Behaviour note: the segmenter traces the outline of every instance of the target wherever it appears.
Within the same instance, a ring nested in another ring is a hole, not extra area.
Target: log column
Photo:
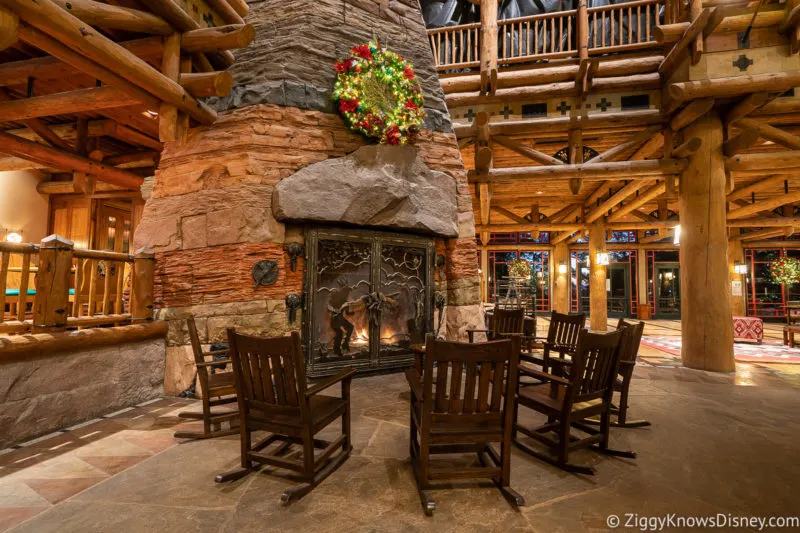
[[[728,271],[730,276],[731,282],[729,290],[731,305],[732,316],[746,316],[746,305],[745,296],[746,276],[736,273],[734,268],[737,261],[744,264],[744,258],[742,240],[730,240],[728,244]],[[738,283],[738,296],[734,292],[734,283]],[[732,234],[738,234],[740,230],[736,228],[732,228]]]
[[[496,88],[498,57],[498,25],[497,21],[498,11],[498,0],[481,0],[480,5],[481,27],[481,54],[480,58],[481,68],[481,92],[485,94],[494,94]]]
[[[703,144],[690,158],[688,167],[684,172],[680,181],[680,196],[681,232],[680,236],[682,361],[685,366],[697,369],[726,372],[735,370],[733,351],[733,336],[728,259],[728,241],[726,223],[726,181],[724,160],[722,151],[723,133],[721,120],[715,111],[710,111],[686,129],[686,137],[699,137]]]
[[[554,246],[552,254],[553,275],[552,300],[552,309],[560,313],[569,313],[570,260],[569,245],[565,242],[560,242]],[[562,263],[566,265],[566,273],[561,273],[559,267]]]
[[[597,261],[597,253],[606,253],[606,238],[605,225],[602,219],[591,224],[589,230],[590,284],[590,329],[596,331],[607,331],[607,297],[606,284],[607,274],[605,265],[599,265]]]

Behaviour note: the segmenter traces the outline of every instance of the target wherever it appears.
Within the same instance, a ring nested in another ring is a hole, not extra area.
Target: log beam
[[[135,174],[62,150],[46,146],[2,132],[0,132],[0,150],[4,153],[44,164],[49,167],[56,168],[71,172],[82,172],[96,176],[98,180],[132,189],[138,189],[141,185],[143,179]]]
[[[715,98],[705,98],[694,100],[670,120],[670,130],[677,132],[686,127],[705,114],[714,107]]]
[[[60,8],[50,0],[4,0],[27,23],[50,35],[64,44],[79,50],[85,57],[118,74],[131,83],[143,89],[159,99],[170,103],[185,111],[202,124],[212,124],[216,118],[216,113],[208,106],[198,101],[176,82],[164,76],[144,61],[98,32],[88,31],[81,21]]]
[[[749,228],[758,227],[762,228],[769,227],[796,227],[800,228],[800,217],[757,217],[753,218],[727,220],[727,226],[731,228]]]
[[[526,220],[525,223],[518,222],[511,224],[480,224],[476,225],[476,232],[531,232],[554,231],[575,231],[586,228],[586,224],[582,223],[576,223],[572,224],[566,223],[531,223]]]
[[[662,182],[655,185],[643,193],[640,194],[638,198],[622,206],[610,216],[607,219],[608,222],[614,222],[621,221],[626,215],[659,197],[666,191],[666,184]]]
[[[757,131],[760,136],[766,139],[791,149],[800,149],[800,137],[787,132],[769,124],[763,123],[755,119],[749,118],[743,118],[738,121],[737,126],[744,128],[749,128]]]
[[[591,223],[605,215],[607,211],[614,208],[630,196],[634,194],[641,189],[645,187],[649,187],[654,182],[647,180],[640,180],[638,181],[632,181],[623,187],[613,195],[585,215],[585,222]]]
[[[497,87],[498,55],[498,25],[497,21],[498,13],[498,0],[480,0],[480,14],[481,22],[480,33],[481,37],[480,44],[480,60],[481,92],[485,94],[494,94]]]
[[[748,185],[744,187],[735,189],[735,190],[727,195],[727,199],[730,203],[738,199],[744,199],[750,196],[754,193],[760,191],[779,187],[783,185],[787,177],[780,175],[778,176],[772,176]]]
[[[512,138],[502,135],[498,135],[490,138],[495,142],[519,154],[544,165],[564,165],[564,162],[526,145]]]
[[[192,53],[203,52],[214,52],[222,50],[244,48],[251,44],[255,37],[255,30],[253,24],[234,24],[232,25],[195,29],[183,33],[181,41],[181,48],[186,52]]]
[[[691,45],[701,35],[704,28],[715,8],[705,8],[700,11],[674,46],[669,52],[660,66],[659,65],[658,73],[663,76],[668,77],[675,69],[684,57]]]
[[[770,93],[764,92],[754,93],[748,95],[733,107],[725,116],[725,125],[729,126],[744,117],[754,112],[758,109],[766,104],[771,98]]]
[[[15,13],[4,7],[0,7],[0,51],[3,51],[16,43],[18,39],[19,19]]]
[[[702,144],[702,140],[696,137],[693,137],[682,144],[673,150],[673,157],[680,158],[687,158],[693,153],[700,149]]]
[[[485,181],[514,183],[521,179],[534,178],[569,179],[576,178],[591,180],[603,180],[620,176],[624,176],[628,179],[648,179],[681,173],[686,167],[688,161],[681,159],[672,159],[664,160],[655,160],[606,162],[592,165],[588,164],[507,168],[496,168],[489,171]],[[481,181],[475,172],[470,172],[470,181]]]
[[[645,130],[634,134],[625,141],[596,156],[585,163],[591,165],[614,159],[618,156],[634,147],[638,146],[661,132],[661,126],[651,126]]]
[[[196,97],[223,97],[228,95],[231,91],[233,87],[233,77],[231,73],[226,70],[221,72],[195,73],[185,73],[180,75],[179,82],[189,93]]]
[[[800,70],[788,70],[778,72],[722,78],[715,78],[696,81],[688,81],[671,83],[668,87],[668,95],[674,101],[682,102],[695,99],[708,97],[723,98],[734,97],[757,92],[784,92],[795,86],[800,86]]]
[[[125,7],[111,5],[91,0],[52,0],[60,7],[87,24],[107,29],[123,30],[140,33],[165,36],[171,34],[173,30],[165,20],[149,12]]]
[[[723,152],[725,156],[729,157],[733,156],[750,148],[755,145],[760,137],[759,133],[753,129],[744,129],[734,136],[727,139],[723,144]]]
[[[3,121],[10,122],[49,116],[91,112],[102,109],[125,107],[139,103],[122,90],[109,86],[102,86],[22,99],[0,102],[0,115]]]
[[[768,228],[730,236],[728,241],[747,241],[770,238],[780,236],[790,236],[795,233],[795,229],[791,225],[786,227],[776,228]]]
[[[773,198],[763,199],[739,208],[728,212],[727,217],[730,220],[739,219],[749,217],[762,211],[770,211],[778,207],[796,202],[800,202],[800,191],[796,191],[791,193],[781,195]]]
[[[800,167],[800,150],[793,151],[771,152],[744,154],[740,154],[725,158],[726,169],[733,172],[740,171],[755,171],[765,173],[769,173],[774,170],[793,170]]]

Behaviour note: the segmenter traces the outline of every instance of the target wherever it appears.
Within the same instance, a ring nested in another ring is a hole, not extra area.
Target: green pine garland
[[[772,280],[776,283],[780,284],[791,285],[800,282],[800,260],[790,257],[782,257],[771,262],[769,267]]]
[[[338,73],[333,92],[338,108],[350,128],[378,141],[382,144],[407,144],[412,140],[422,122],[424,116],[422,91],[411,64],[396,53],[381,48],[379,42],[371,42],[353,47],[348,58],[336,63],[334,68]]]

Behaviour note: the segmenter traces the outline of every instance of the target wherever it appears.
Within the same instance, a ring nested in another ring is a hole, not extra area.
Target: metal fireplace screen
[[[433,242],[430,238],[369,230],[314,228],[306,232],[306,303],[304,317],[304,340],[307,356],[309,376],[329,375],[345,367],[370,370],[408,366],[413,360],[412,344],[422,343],[427,332],[432,331],[433,277]]]

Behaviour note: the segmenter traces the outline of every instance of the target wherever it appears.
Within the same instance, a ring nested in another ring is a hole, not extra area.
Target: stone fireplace
[[[193,383],[195,374],[184,318],[194,315],[203,344],[224,341],[226,327],[266,336],[284,335],[293,330],[302,331],[310,369],[319,376],[347,363],[366,369],[403,366],[410,360],[407,346],[438,328],[444,337],[463,340],[465,328],[482,326],[474,226],[467,177],[435,70],[417,1],[326,0],[317,2],[252,2],[248,21],[256,27],[256,41],[238,55],[232,69],[236,83],[230,97],[212,102],[221,115],[213,126],[192,128],[184,145],[166,145],[135,239],[136,247],[148,246],[156,252],[155,316],[168,322],[165,394],[177,394]],[[425,97],[426,120],[413,146],[396,147],[376,146],[347,129],[329,97],[335,74],[331,66],[353,46],[374,38],[414,63]],[[330,307],[346,305],[345,317],[354,328],[348,345],[342,346],[348,327],[341,321],[339,347]],[[336,265],[336,255],[369,254],[369,261],[358,267],[343,265],[320,272],[320,261]],[[254,265],[269,264],[269,274],[261,284],[254,279]],[[434,304],[438,295],[446,302],[441,316]],[[293,314],[285,303],[303,303]]]

